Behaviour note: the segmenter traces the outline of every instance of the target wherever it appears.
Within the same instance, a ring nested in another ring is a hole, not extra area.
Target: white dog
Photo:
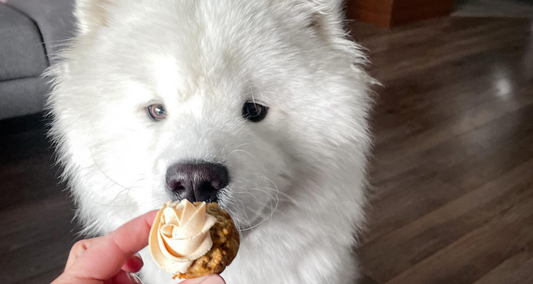
[[[370,143],[367,120],[371,102],[369,87],[371,80],[360,66],[366,60],[358,46],[346,38],[342,26],[342,0],[77,0],[76,9],[79,33],[62,55],[64,61],[49,71],[56,78],[48,105],[54,118],[52,133],[58,147],[59,159],[78,207],[78,216],[85,226],[87,234],[105,234],[144,212],[160,208],[165,201],[182,199],[216,201],[231,214],[242,234],[241,245],[237,258],[222,275],[229,284],[353,283],[357,276],[357,266],[352,254],[357,230],[362,225],[365,202],[365,170]],[[171,276],[157,267],[145,249],[142,254],[146,263],[140,275],[147,284],[175,283]]]

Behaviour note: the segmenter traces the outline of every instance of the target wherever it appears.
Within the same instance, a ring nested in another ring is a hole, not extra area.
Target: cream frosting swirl
[[[193,261],[207,253],[211,248],[213,244],[209,230],[216,222],[216,218],[206,213],[206,203],[203,202],[197,206],[185,199],[179,202],[167,202],[158,213],[150,231],[149,244],[151,254],[157,265],[166,271],[174,274],[181,273],[185,273]]]

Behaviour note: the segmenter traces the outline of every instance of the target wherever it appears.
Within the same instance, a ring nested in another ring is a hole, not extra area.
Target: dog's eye
[[[161,104],[154,104],[149,106],[148,106],[147,110],[148,114],[154,121],[158,121],[162,120],[166,118],[166,111],[163,105]]]
[[[243,107],[242,112],[242,116],[246,119],[252,122],[259,122],[265,118],[267,114],[268,110],[268,107],[252,102],[246,102]]]

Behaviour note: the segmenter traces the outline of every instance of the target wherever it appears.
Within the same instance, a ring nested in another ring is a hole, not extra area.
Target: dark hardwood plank
[[[530,271],[533,267],[533,253],[529,250],[524,250],[505,261],[493,270],[474,283],[475,284],[499,284],[503,283],[508,284],[512,284],[533,283],[533,273]]]
[[[364,245],[358,251],[366,274],[382,283],[388,280],[417,263],[434,254],[467,233],[485,224],[497,216],[507,211],[523,201],[523,199],[533,193],[533,175],[530,175],[533,164],[533,159],[500,176],[495,180],[441,207],[398,229]],[[431,187],[427,191],[432,192]],[[423,194],[420,198],[424,198]]]
[[[486,224],[479,228],[472,231],[455,242],[406,270],[386,283],[390,284],[397,283],[440,283],[444,284],[453,283],[459,284],[464,283],[471,283],[480,278],[504,261],[522,250],[533,250],[533,191],[529,190],[529,195],[523,197],[522,201],[502,213]]]
[[[401,148],[396,153],[398,154],[384,157],[376,153],[373,177],[374,184],[378,185],[395,180],[401,179],[403,175],[410,171],[417,171],[421,168],[435,172],[439,172],[448,168],[459,164],[464,161],[487,153],[487,142],[494,147],[502,146],[514,139],[509,136],[516,133],[516,139],[519,139],[533,129],[533,125],[524,122],[521,126],[522,131],[515,132],[516,120],[520,120],[524,116],[531,118],[533,110],[533,104],[514,112],[506,115],[496,120],[492,123],[486,124],[462,135],[456,136],[446,141],[426,150],[421,151],[405,157]],[[413,144],[420,148],[424,149],[424,144]],[[398,164],[402,165],[400,168]]]
[[[443,164],[441,170],[434,170],[428,174],[403,182],[401,178],[399,183],[393,180],[381,187],[376,201],[373,202],[373,208],[375,221],[369,223],[373,233],[371,238],[376,238],[404,225],[469,192],[503,174],[516,166],[533,158],[533,134],[525,137],[517,137],[513,140],[492,147],[488,149],[478,148],[480,152],[465,155],[464,159],[456,158],[448,164]],[[432,169],[432,165],[428,165],[425,169]],[[533,106],[531,112],[533,120]]]
[[[359,279],[357,283],[360,284],[376,284],[378,283],[366,275],[363,275],[363,277]]]
[[[74,215],[71,202],[65,195],[57,195],[8,210],[0,211],[0,225],[3,229],[0,233],[0,270],[4,271],[2,283],[14,283],[31,279],[38,280],[42,283],[51,282],[63,268],[71,246],[76,238],[75,229],[71,222]]]
[[[500,49],[500,55],[505,50],[521,49],[526,50],[531,32],[528,26],[529,20],[525,19],[511,19],[506,21],[516,24],[505,25],[501,19],[450,18],[445,22],[448,24],[435,29],[431,25],[431,21],[419,24],[428,28],[420,29],[418,33],[410,36],[427,36],[426,40],[404,47],[400,51],[393,41],[387,41],[385,47],[380,47],[381,52],[375,52],[372,45],[367,46],[363,43],[370,50],[370,57],[374,65],[379,67],[372,70],[372,74],[382,81],[403,81],[399,78],[410,76],[426,76],[428,72],[437,72],[442,71],[442,65],[456,62],[477,54],[496,52]],[[490,58],[496,62],[504,60],[506,55],[502,57]],[[401,28],[390,33],[401,33],[409,28]],[[463,25],[469,21],[471,25]]]

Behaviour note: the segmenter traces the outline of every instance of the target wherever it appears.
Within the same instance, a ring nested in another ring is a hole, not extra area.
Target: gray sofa
[[[49,86],[41,76],[44,70],[57,60],[57,54],[67,39],[73,36],[74,20],[72,14],[74,0],[8,0],[7,3],[0,3],[0,119],[12,118],[41,112],[44,106],[46,95],[49,90]]]

